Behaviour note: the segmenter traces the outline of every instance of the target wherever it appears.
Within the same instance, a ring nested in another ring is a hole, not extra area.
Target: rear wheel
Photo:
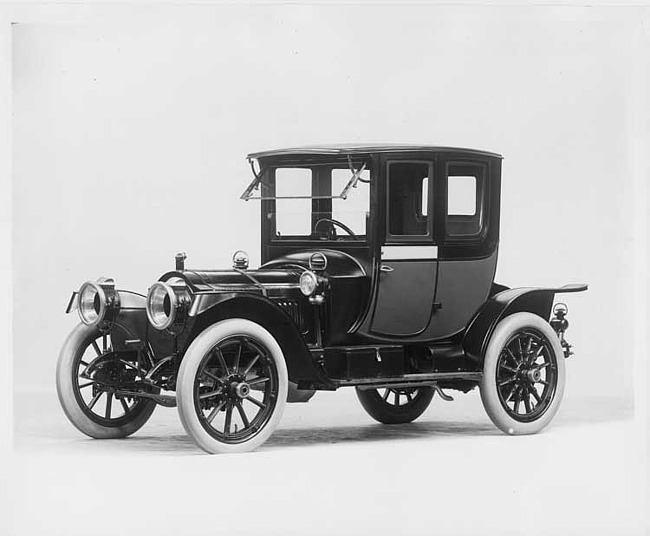
[[[483,376],[480,387],[481,398],[488,415],[496,426],[506,433],[516,435],[537,433],[549,423],[559,408],[565,384],[565,370],[564,355],[557,335],[545,320],[534,314],[522,312],[507,317],[498,324],[491,338],[485,355]]]
[[[184,355],[178,374],[177,389],[178,410],[184,428],[197,445],[209,453],[229,453],[250,451],[264,443],[275,429],[281,417],[287,400],[288,386],[288,376],[283,354],[278,344],[271,334],[260,325],[245,319],[230,319],[214,324],[202,332],[192,343]]]
[[[434,395],[434,390],[430,387],[423,387],[399,388],[366,389],[356,388],[356,392],[362,406],[371,417],[384,424],[399,424],[411,422],[419,417],[428,407]]]

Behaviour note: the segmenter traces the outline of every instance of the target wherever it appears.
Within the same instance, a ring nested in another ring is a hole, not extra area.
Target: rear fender
[[[566,285],[562,287],[550,288],[520,288],[504,290],[490,297],[479,310],[471,320],[465,333],[462,344],[467,356],[478,363],[482,363],[488,343],[497,324],[505,317],[518,312],[529,312],[535,314],[548,321],[550,317],[555,294],[560,293],[578,292],[587,290],[587,285]]]
[[[218,321],[230,318],[244,318],[252,321],[262,326],[270,332],[277,341],[283,352],[287,366],[289,378],[294,383],[312,383],[325,385],[330,383],[317,366],[304,340],[289,315],[267,298],[256,294],[249,294],[244,296],[240,293],[201,294],[194,302],[189,314],[195,318],[191,325],[187,340],[183,344],[185,350],[193,340],[205,329]]]

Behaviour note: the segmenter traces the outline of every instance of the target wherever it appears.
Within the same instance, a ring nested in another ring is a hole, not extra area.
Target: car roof
[[[392,152],[444,152],[463,153],[471,155],[504,158],[500,154],[492,152],[467,148],[409,144],[333,144],[329,145],[313,145],[290,148],[279,149],[256,152],[248,154],[247,158],[254,159],[277,156],[290,156],[309,155],[316,156],[320,155],[327,156],[340,156],[356,154],[381,153]]]

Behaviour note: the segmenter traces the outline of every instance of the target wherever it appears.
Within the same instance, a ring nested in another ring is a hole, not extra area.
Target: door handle
[[[393,268],[387,265],[381,265],[380,267],[380,271],[390,273],[388,272],[393,272],[394,270]]]

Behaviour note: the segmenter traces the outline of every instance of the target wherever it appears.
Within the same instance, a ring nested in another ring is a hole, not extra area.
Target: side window
[[[429,204],[429,185],[433,167],[430,162],[390,162],[388,166],[387,233],[389,237],[397,240],[409,238],[430,236],[431,232]]]
[[[483,202],[485,187],[485,166],[480,164],[462,164],[450,163],[447,167],[447,214],[446,223],[447,235],[452,238],[475,237],[481,233],[483,226]]]

